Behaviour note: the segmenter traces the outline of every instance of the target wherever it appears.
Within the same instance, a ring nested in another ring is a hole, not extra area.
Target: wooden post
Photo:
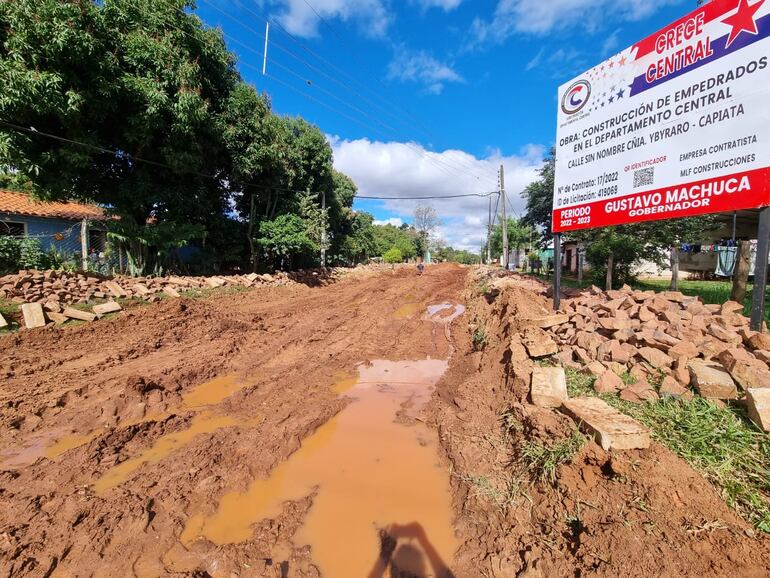
[[[582,287],[583,275],[583,249],[578,246],[577,251],[577,273],[578,285]]]
[[[731,296],[731,300],[735,301],[742,304],[745,298],[750,266],[750,242],[746,241],[739,241],[736,251],[736,258],[734,268],[732,291]]]
[[[607,260],[606,289],[608,291],[612,290],[613,269],[614,263],[614,255],[610,254]]]
[[[80,242],[81,240],[81,253],[82,257],[81,262],[83,271],[88,271],[88,253],[89,249],[88,244],[88,222],[86,218],[81,221]]]

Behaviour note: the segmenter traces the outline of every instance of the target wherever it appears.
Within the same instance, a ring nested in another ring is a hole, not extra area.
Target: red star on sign
[[[761,0],[752,5],[748,5],[748,0],[740,0],[737,12],[722,21],[723,23],[732,27],[731,31],[726,44],[726,48],[730,46],[735,39],[739,36],[741,32],[745,31],[756,35],[758,32],[754,16],[765,0]]]

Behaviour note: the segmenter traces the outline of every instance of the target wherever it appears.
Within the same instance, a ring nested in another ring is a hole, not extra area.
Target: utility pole
[[[500,174],[499,179],[502,210],[502,229],[503,251],[503,266],[507,271],[509,262],[507,226],[506,207],[507,202],[506,197],[504,179],[504,167],[501,163],[500,168]]]
[[[491,194],[488,199],[489,201],[488,227],[487,242],[487,264],[491,264],[491,246],[492,224],[492,215]]]
[[[267,75],[266,74],[267,57],[268,49],[269,27],[269,21],[266,21],[265,36],[262,72],[263,76]]]
[[[323,225],[321,239],[321,267],[324,268],[326,267],[326,251],[327,235],[326,208],[326,195],[325,190],[322,193],[322,203],[321,207],[322,211],[322,221]]]

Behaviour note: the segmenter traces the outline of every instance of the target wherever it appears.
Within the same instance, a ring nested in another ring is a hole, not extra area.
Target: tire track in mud
[[[38,331],[0,338],[0,348],[10,354],[0,362],[0,422],[9,435],[0,439],[0,453],[16,450],[32,437],[51,430],[80,436],[102,429],[96,438],[53,459],[41,458],[28,466],[0,468],[0,575],[41,575],[51,568],[72,576],[109,575],[116,568],[146,576],[201,570],[216,575],[233,569],[253,575],[279,576],[284,562],[300,575],[313,575],[315,566],[306,548],[296,548],[291,541],[312,502],[312,496],[285,504],[277,518],[256,523],[249,543],[218,547],[210,543],[197,543],[188,550],[177,541],[186,522],[195,512],[212,511],[225,491],[244,491],[252,480],[263,478],[300,447],[299,443],[347,405],[331,389],[336,374],[369,359],[403,360],[447,356],[448,348],[435,344],[429,323],[419,320],[425,306],[460,296],[467,270],[452,266],[438,266],[419,279],[410,269],[370,277],[350,278],[322,288],[293,287],[262,289],[198,301],[177,301],[133,309],[111,321],[73,328]],[[208,410],[229,425],[191,439],[154,464],[140,463],[124,482],[97,495],[92,484],[112,468],[137,457],[162,439],[189,428],[197,413],[183,406],[183,396],[205,381],[236,372],[247,385]],[[420,304],[420,313],[397,321],[393,313],[408,301]],[[125,426],[124,422],[149,417],[147,421]]]

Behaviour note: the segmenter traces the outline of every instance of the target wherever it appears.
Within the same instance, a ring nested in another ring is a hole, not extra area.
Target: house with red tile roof
[[[53,249],[66,254],[82,253],[84,243],[87,255],[91,250],[102,251],[106,245],[104,222],[109,219],[103,208],[96,205],[71,202],[50,202],[37,200],[25,193],[4,190],[0,190],[0,236],[31,237],[38,239],[44,252]]]

